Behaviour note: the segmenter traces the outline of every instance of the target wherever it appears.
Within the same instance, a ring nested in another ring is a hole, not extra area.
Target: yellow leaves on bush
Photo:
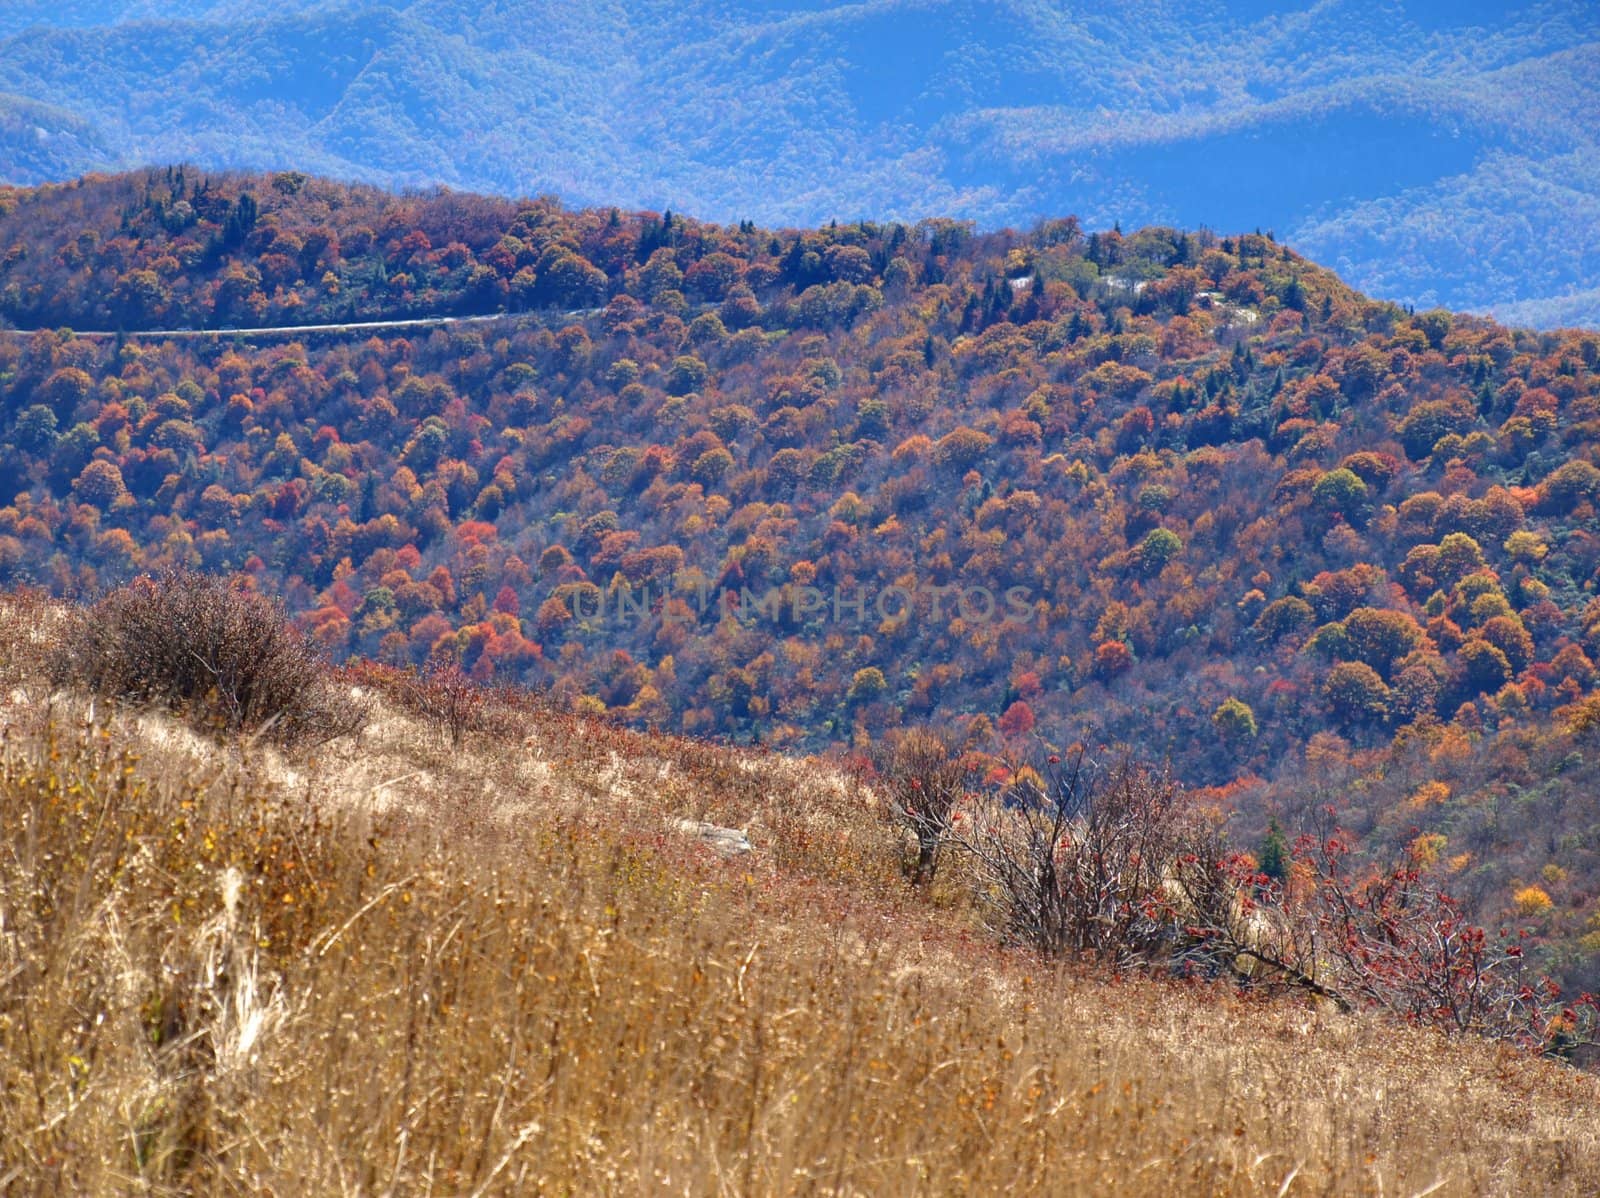
[[[1436,833],[1425,833],[1413,838],[1408,847],[1408,853],[1419,869],[1429,869],[1437,863],[1442,852],[1448,843],[1448,839],[1445,835]]]
[[[1517,891],[1513,898],[1513,905],[1519,916],[1528,917],[1541,915],[1553,908],[1553,903],[1547,892],[1539,886],[1531,885]]]
[[[1565,708],[1568,730],[1575,735],[1584,735],[1600,727],[1600,695],[1591,695],[1580,702]]]
[[[1438,780],[1432,780],[1417,788],[1407,802],[1410,807],[1420,809],[1442,803],[1450,797],[1451,792],[1448,784]]]
[[[1454,725],[1445,725],[1429,753],[1429,761],[1436,769],[1463,763],[1471,758],[1474,749],[1475,737],[1465,729]]]

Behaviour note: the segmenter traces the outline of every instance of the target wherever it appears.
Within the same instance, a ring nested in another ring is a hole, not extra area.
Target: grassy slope
[[[992,950],[973,939],[955,887],[930,905],[909,903],[897,878],[899,847],[867,800],[822,766],[640,736],[548,714],[507,712],[455,751],[441,731],[384,706],[362,741],[296,757],[212,746],[163,718],[106,712],[45,691],[32,669],[50,614],[11,602],[0,624],[0,1182],[39,1192],[622,1192],[988,1192],[1205,1193],[1594,1193],[1600,1185],[1595,1078],[1483,1045],[1205,987],[1088,977]],[[688,815],[748,827],[756,853],[726,862],[669,832],[669,818]]]

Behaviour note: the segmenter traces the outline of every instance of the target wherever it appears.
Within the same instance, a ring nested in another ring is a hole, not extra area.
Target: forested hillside
[[[48,331],[0,337],[0,582],[84,593],[168,564],[244,573],[286,601],[329,651],[415,665],[449,656],[478,678],[529,681],[580,707],[649,726],[792,746],[863,742],[909,722],[951,722],[998,745],[1122,743],[1215,790],[1253,836],[1270,811],[1299,828],[1322,802],[1377,843],[1410,843],[1445,866],[1487,919],[1521,910],[1566,945],[1568,973],[1591,971],[1600,943],[1595,761],[1600,380],[1600,336],[1517,332],[1480,319],[1371,302],[1264,235],[1084,231],[1071,219],[985,236],[953,221],[780,230],[443,194],[399,198],[296,176],[225,177],[167,170],[0,196],[0,313]],[[171,339],[74,336],[68,328],[223,325],[506,308],[526,315],[406,334]]]
[[[0,89],[27,101],[0,96],[0,181],[31,183],[186,159],[212,169],[298,169],[396,187],[442,185],[519,195],[555,194],[568,203],[680,209],[712,220],[811,225],[833,220],[968,217],[985,229],[1077,212],[1091,226],[1266,229],[1379,299],[1503,313],[1537,326],[1599,323],[1600,157],[1593,103],[1600,56],[1591,6],[1572,0],[1517,6],[1407,2],[1266,6],[1246,0],[1209,0],[1176,8],[1123,2],[1090,6],[933,0],[728,5],[711,0],[573,6],[526,0],[285,3],[29,0],[0,6]]]

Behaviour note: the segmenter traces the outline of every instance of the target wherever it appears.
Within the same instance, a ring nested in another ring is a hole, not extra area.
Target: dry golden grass
[[[1600,1082],[1574,1070],[1473,1042],[1187,983],[1097,979],[987,948],[950,892],[941,907],[910,898],[899,874],[902,846],[867,800],[822,768],[644,737],[532,712],[450,745],[448,735],[385,707],[363,738],[309,756],[210,744],[158,717],[12,693],[0,716],[0,1193],[824,1193],[1389,1194],[1600,1193]],[[673,815],[747,826],[757,852],[727,861],[666,829]]]

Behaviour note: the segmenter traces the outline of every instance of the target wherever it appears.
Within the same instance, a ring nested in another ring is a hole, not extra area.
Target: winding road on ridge
[[[66,326],[76,337],[99,338],[151,339],[274,336],[314,333],[336,333],[495,322],[499,321],[549,318],[550,313],[530,312],[503,312],[482,315],[419,317],[370,321],[284,326],[236,327],[205,329],[130,330],[126,331],[80,330]],[[15,328],[0,326],[0,332],[26,336],[41,332],[58,332],[61,328]],[[568,310],[559,315],[570,318],[579,318],[597,314],[601,309]]]

